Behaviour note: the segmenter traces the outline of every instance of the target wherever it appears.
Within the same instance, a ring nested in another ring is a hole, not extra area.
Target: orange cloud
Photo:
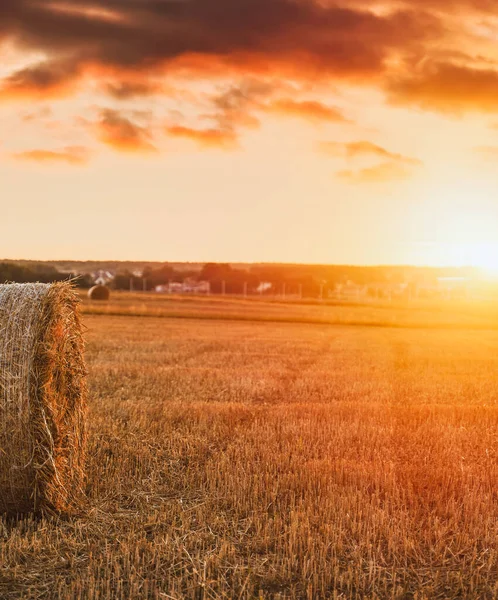
[[[80,74],[78,68],[69,62],[52,62],[46,61],[17,71],[0,82],[0,99],[42,99],[63,97],[72,94],[77,87]]]
[[[190,140],[205,148],[219,148],[227,150],[237,147],[237,136],[235,132],[230,130],[217,129],[213,128],[209,129],[197,129],[180,126],[172,126],[165,129],[168,136]]]
[[[466,9],[467,14],[494,12],[496,5],[494,0],[391,0],[391,2],[386,2],[386,0],[348,0],[348,5],[353,7],[366,9],[375,7],[386,10],[386,8],[403,8],[415,10],[435,10],[446,13],[455,13],[455,9]]]
[[[408,179],[413,174],[410,170],[405,168],[396,162],[391,163],[387,162],[376,166],[357,170],[343,170],[336,173],[336,176],[341,180],[348,183],[362,184],[369,183],[379,183],[397,181]]]
[[[108,83],[102,88],[106,93],[117,100],[127,100],[139,97],[145,97],[163,93],[163,87],[157,83],[142,81],[120,81],[118,82]]]
[[[53,110],[48,106],[42,106],[31,111],[23,113],[21,116],[21,118],[24,123],[28,123],[46,120],[53,116]]]
[[[177,73],[205,79],[258,76],[283,80],[287,76],[294,81],[331,83],[338,81],[369,85],[386,91],[392,102],[448,112],[478,111],[495,112],[498,83],[498,71],[491,66],[497,57],[493,49],[493,27],[484,26],[485,14],[496,12],[496,3],[490,0],[342,0],[338,2],[314,0],[199,0],[178,1],[138,0],[96,2],[92,0],[1,0],[0,5],[0,40],[48,58],[42,63],[22,69],[0,81],[0,98],[53,98],[72,94],[87,85],[101,85],[112,98],[120,100],[171,92],[149,79]],[[313,101],[300,101],[292,97],[268,102],[268,111],[320,121],[341,122],[345,118],[338,109]],[[242,126],[257,126],[257,119],[246,111],[233,111],[227,118],[238,119]],[[481,36],[485,43],[474,53],[491,55],[474,58],[465,54],[473,39]],[[124,78],[121,82],[108,84],[108,78],[117,76]],[[446,23],[447,12],[451,12],[451,24]]]
[[[450,113],[459,113],[469,111],[477,111],[491,113],[498,113],[498,104],[496,100],[498,93],[498,70],[492,69],[479,69],[448,63],[427,63],[421,72],[414,75],[400,77],[389,82],[387,88],[391,100],[398,104],[410,104],[419,106],[425,109]]]
[[[324,142],[320,143],[319,147],[322,152],[335,157],[355,158],[365,156],[377,157],[409,165],[418,166],[422,164],[420,160],[405,156],[401,154],[391,152],[380,146],[368,141],[360,141],[356,142],[345,143],[331,142]]]
[[[345,123],[349,122],[344,116],[340,110],[326,105],[317,101],[298,101],[286,98],[277,100],[265,106],[265,110],[285,115],[299,117],[308,120],[316,121],[339,122]]]
[[[88,163],[90,152],[84,147],[74,146],[76,147],[65,147],[64,149],[55,151],[38,149],[16,153],[12,155],[14,159],[42,163],[63,163],[75,166],[79,166]]]
[[[106,9],[97,5],[92,5],[91,3],[78,5],[71,4],[68,2],[55,2],[46,2],[45,7],[46,9],[55,13],[64,13],[70,16],[81,17],[98,21],[121,22],[126,20],[122,14],[117,11]]]
[[[386,71],[386,61],[393,55],[418,51],[428,40],[439,39],[445,32],[437,16],[412,7],[383,14],[376,14],[364,7],[342,6],[328,2],[284,0],[241,0],[243,4],[229,0],[193,0],[178,2],[147,0],[132,0],[104,3],[79,1],[3,0],[0,4],[0,41],[7,39],[20,46],[47,56],[67,56],[74,73],[82,65],[97,65],[140,73],[170,69],[176,64],[205,72],[214,65],[220,74],[226,74],[227,67],[244,74],[293,72],[297,77],[301,72],[305,77],[327,76],[336,78],[375,79]],[[51,86],[40,86],[39,91],[49,93]]]
[[[217,129],[228,131],[240,128],[258,129],[261,123],[258,118],[254,115],[255,111],[260,109],[262,105],[262,101],[272,94],[275,88],[275,84],[252,78],[247,78],[237,85],[232,85],[226,89],[220,94],[212,98],[213,106],[216,113],[205,115],[205,118],[215,121],[218,125]]]
[[[134,123],[130,120],[122,116],[119,112],[112,110],[104,110],[101,114],[101,118],[96,126],[97,136],[100,141],[116,150],[123,152],[156,153],[157,149],[152,142],[152,136],[148,129]]]

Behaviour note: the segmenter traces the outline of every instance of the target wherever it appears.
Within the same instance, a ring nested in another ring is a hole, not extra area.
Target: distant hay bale
[[[96,285],[89,290],[88,294],[89,300],[105,301],[109,300],[110,295],[110,291],[106,286],[102,285]]]
[[[78,506],[84,482],[86,394],[86,370],[84,361],[82,331],[78,310],[78,298],[70,283],[50,284],[0,284],[0,513],[17,514],[32,512],[50,513],[69,510]]]

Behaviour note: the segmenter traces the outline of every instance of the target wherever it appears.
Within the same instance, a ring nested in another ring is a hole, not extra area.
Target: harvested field
[[[397,301],[373,300],[362,304],[351,301],[284,301],[276,299],[209,296],[172,296],[150,293],[145,294],[114,292],[111,301],[106,303],[86,303],[83,309],[85,313],[112,316],[127,316],[248,321],[313,324],[323,325],[332,324],[338,325],[442,329],[447,328],[498,329],[498,302],[461,300],[439,301],[429,300]]]
[[[0,521],[0,598],[4,599],[257,598],[495,598],[498,594],[498,332],[493,330],[373,327],[203,319],[86,315],[90,385],[88,510],[85,514],[57,520]]]

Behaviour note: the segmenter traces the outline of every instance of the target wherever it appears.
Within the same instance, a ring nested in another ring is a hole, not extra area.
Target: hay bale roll
[[[89,290],[88,294],[89,300],[105,301],[109,300],[110,296],[110,291],[106,286],[102,285],[96,285]]]
[[[82,331],[78,311],[78,298],[70,283],[50,284],[0,284],[0,513],[19,514],[30,512],[44,512],[65,511],[76,507],[81,497],[84,479],[86,392],[86,369],[84,364]]]

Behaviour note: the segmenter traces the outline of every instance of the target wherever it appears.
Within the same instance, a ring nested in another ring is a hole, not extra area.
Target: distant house
[[[159,293],[168,294],[210,294],[210,283],[207,281],[197,281],[193,279],[187,279],[182,282],[170,282],[166,284],[159,285],[155,287],[155,292]]]
[[[100,270],[91,274],[95,285],[100,285],[105,286],[109,284],[114,278],[114,274],[109,271],[104,270]]]
[[[256,289],[256,293],[263,294],[270,291],[274,285],[270,282],[261,282]]]
[[[206,281],[197,281],[193,279],[186,279],[183,283],[183,293],[205,294],[209,294],[210,290],[210,282]]]
[[[167,283],[169,284],[165,284],[157,285],[153,290],[157,293],[167,294],[167,293],[171,294],[172,293],[181,293],[182,289],[182,284],[180,283]]]

